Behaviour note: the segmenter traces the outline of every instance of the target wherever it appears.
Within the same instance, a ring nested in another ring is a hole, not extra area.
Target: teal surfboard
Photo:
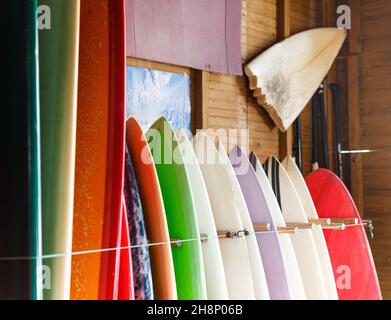
[[[0,182],[2,186],[0,196],[0,299],[16,299],[20,300],[41,299],[41,292],[39,282],[39,273],[41,269],[41,229],[40,158],[38,78],[38,41],[36,13],[37,7],[37,0],[14,0],[12,1],[1,1],[0,8],[5,14],[3,18],[2,37],[6,44],[2,50],[3,75],[6,85],[3,95],[2,114],[3,123],[0,130],[2,139],[0,143],[1,161]]]
[[[200,236],[195,208],[193,202],[191,188],[181,152],[179,147],[177,138],[170,125],[164,118],[160,118],[152,126],[146,135],[152,152],[156,167],[163,198],[169,231],[170,236],[172,240],[187,240],[191,239],[193,241],[185,241],[178,246],[173,246],[172,251],[178,295],[179,300],[203,300],[207,297]]]

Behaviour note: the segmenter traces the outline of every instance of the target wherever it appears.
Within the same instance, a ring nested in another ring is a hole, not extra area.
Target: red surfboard
[[[360,215],[352,198],[349,192],[342,181],[330,170],[320,169],[315,171],[306,177],[306,182],[314,202],[320,218],[357,218],[359,222],[360,226],[348,226],[344,231],[338,230],[324,230],[326,240],[331,260],[339,296],[339,300],[381,300],[382,296],[372,254],[364,227],[361,225],[362,221]]]
[[[121,243],[120,260],[120,264],[118,282],[118,300],[134,300],[134,294],[133,277],[132,264],[130,236],[129,230],[128,217],[126,208],[125,199],[123,198],[122,212],[121,231]]]
[[[110,79],[109,98],[109,119],[108,138],[109,142],[107,150],[107,171],[105,197],[105,207],[102,244],[103,248],[121,248],[121,236],[122,202],[124,175],[125,143],[125,69],[126,65],[125,46],[125,9],[124,0],[111,0],[109,3],[109,16],[110,32],[109,49],[110,53],[109,72]],[[120,249],[104,253],[101,258],[100,280],[99,287],[99,300],[112,300],[118,298],[118,281],[120,265]]]

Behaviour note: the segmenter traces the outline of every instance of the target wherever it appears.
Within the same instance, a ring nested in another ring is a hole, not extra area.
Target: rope
[[[77,251],[66,253],[58,253],[39,256],[25,257],[0,257],[0,261],[24,261],[41,259],[44,260],[73,256],[86,255],[90,254],[111,252],[115,251],[124,250],[129,250],[154,247],[166,245],[176,245],[180,247],[185,243],[197,242],[199,241],[203,242],[208,241],[211,237],[203,235],[197,238],[185,239],[177,239],[166,242],[149,243],[145,244],[127,246],[123,246],[110,248],[106,248],[91,250]],[[244,238],[248,236],[260,234],[278,234],[279,232],[274,230],[266,231],[256,231],[252,232],[246,231],[244,234],[242,229],[243,236],[236,237],[238,238]],[[347,228],[362,226],[364,227],[368,225],[363,223],[359,224],[344,225]],[[234,238],[229,238],[225,235],[212,237],[218,239],[230,239],[234,240]],[[327,227],[324,229],[329,230]]]

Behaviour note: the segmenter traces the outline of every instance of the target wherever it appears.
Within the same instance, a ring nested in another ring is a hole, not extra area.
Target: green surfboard
[[[156,167],[163,198],[166,214],[170,237],[173,240],[183,240],[194,239],[191,241],[185,241],[179,246],[173,246],[172,251],[178,295],[179,300],[203,300],[207,297],[200,236],[195,209],[192,197],[191,188],[181,152],[178,143],[176,136],[168,122],[163,117],[156,121],[146,135],[150,145]]]
[[[80,0],[40,0],[38,4],[47,6],[50,10],[50,28],[39,31],[41,120],[42,160],[42,239],[43,255],[48,256],[43,260],[44,268],[44,280],[43,295],[44,299],[68,300],[70,296],[70,285],[73,211],[73,197],[75,162],[76,136],[76,121],[78,70],[78,54],[80,11]],[[56,255],[52,259],[50,255]]]
[[[38,78],[38,39],[36,13],[37,7],[37,0],[15,0],[11,1],[1,1],[0,8],[5,14],[3,18],[2,38],[5,42],[2,51],[3,75],[6,85],[3,96],[3,123],[0,130],[2,139],[0,143],[1,157],[1,169],[0,180],[3,187],[0,196],[0,299],[16,299],[20,300],[41,299],[41,292],[39,282],[39,275],[41,268],[41,241],[40,237],[41,215],[40,172],[40,158]]]

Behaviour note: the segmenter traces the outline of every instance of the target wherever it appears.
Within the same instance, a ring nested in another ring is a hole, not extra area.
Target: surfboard
[[[0,5],[2,12],[6,12],[3,22],[2,37],[6,43],[2,51],[2,61],[4,61],[3,78],[7,84],[5,88],[3,98],[3,124],[0,130],[2,138],[0,143],[0,147],[2,151],[0,180],[3,187],[0,196],[0,238],[2,243],[0,250],[0,300],[39,300],[43,297],[38,281],[41,274],[41,203],[40,180],[40,131],[39,108],[38,53],[38,41],[36,13],[37,9],[37,1],[17,1],[3,1]],[[32,260],[6,261],[1,258],[32,257]]]
[[[234,192],[234,195],[237,207],[240,211],[240,217],[243,228],[248,231],[248,235],[245,237],[249,256],[250,266],[252,274],[255,298],[258,300],[270,300],[270,296],[260,251],[258,245],[257,239],[246,203],[246,201],[244,197],[236,175],[224,146],[220,143],[217,144],[217,149],[221,158],[223,166],[224,166],[231,183],[231,187]],[[239,168],[238,174],[241,173]]]
[[[273,217],[270,212],[257,177],[247,157],[237,145],[234,147],[229,156],[231,162],[236,174],[253,224],[269,224],[272,226],[271,233],[256,234],[256,238],[262,259],[271,300],[287,300],[292,299],[292,291],[288,276],[287,267],[284,258]]]
[[[132,259],[132,265],[134,277],[134,286],[135,300],[153,300],[153,289],[148,240],[145,225],[142,205],[141,204],[140,195],[132,160],[126,147],[125,173],[124,190],[125,201],[128,217],[129,230],[130,238],[130,242],[133,247],[131,251]]]
[[[328,298],[316,245],[312,235],[312,230],[300,230],[291,236],[292,241],[301,273],[307,299],[324,300]],[[265,164],[267,173],[268,171],[269,180],[275,193],[277,200],[282,210],[283,216],[286,223],[309,223],[294,186],[283,166],[280,163],[275,157],[270,157],[268,162]]]
[[[158,300],[177,300],[177,293],[173,261],[167,222],[165,210],[158,178],[149,146],[141,127],[135,118],[132,117],[127,120],[126,138],[127,144],[134,168],[136,177],[138,184],[140,196],[146,227],[147,236],[150,243],[161,244],[149,247],[153,285],[154,298]]]
[[[42,263],[50,269],[51,289],[42,291],[44,299],[68,300],[70,296],[73,206],[76,134],[77,92],[78,82],[79,27],[80,9],[80,0],[63,1],[49,0],[40,0],[38,4],[50,6],[51,12],[52,30],[41,30],[39,34],[40,68],[41,129],[42,160],[41,164],[42,174],[42,237],[43,255],[60,254],[65,254],[64,257],[45,259]]]
[[[121,247],[119,260],[118,281],[116,285],[116,291],[117,289],[115,300],[134,300],[134,292],[133,277],[134,277],[132,265],[132,257],[130,235],[128,218],[128,214],[127,210],[126,205],[125,195],[123,195],[122,201],[121,224],[120,228],[121,232]]]
[[[290,234],[278,233],[279,242],[282,250],[286,268],[288,275],[291,291],[291,298],[294,300],[305,300],[306,298],[304,287],[299,267],[294,250]],[[281,210],[267,176],[260,163],[255,153],[251,153],[250,158],[251,163],[255,171],[269,210],[274,222],[275,228],[285,228],[286,226]],[[256,223],[263,220],[253,220]]]
[[[185,131],[179,130],[177,134],[179,145],[183,154],[184,162],[191,186],[192,195],[196,211],[199,230],[202,237],[205,238],[201,243],[202,249],[208,300],[228,300],[228,291],[221,252],[215,223],[212,209],[207,191],[200,167],[191,143],[186,135]]]
[[[322,228],[319,224],[313,227],[312,233],[318,253],[327,291],[329,300],[338,300],[338,296],[329,254]],[[287,157],[282,163],[291,180],[294,185],[308,219],[318,219],[319,217],[303,177],[295,162],[291,157]]]
[[[236,203],[234,192],[232,188],[230,179],[225,168],[218,152],[214,144],[204,132],[199,132],[193,139],[193,146],[202,172],[212,208],[216,227],[219,233],[234,232],[244,231],[240,216],[240,212]],[[255,300],[255,295],[252,274],[249,258],[249,253],[246,241],[244,237],[232,238],[220,237],[219,240],[228,289],[229,298],[233,300]]]
[[[124,172],[125,146],[125,72],[126,65],[125,46],[125,5],[124,0],[110,1],[109,10],[109,29],[111,30],[109,42],[110,52],[110,60],[109,65],[110,69],[109,100],[109,119],[108,136],[111,143],[108,145],[106,165],[108,169],[106,178],[109,183],[106,183],[105,194],[105,207],[102,244],[103,248],[118,248],[121,244],[121,220]],[[99,286],[99,300],[110,300],[114,299],[116,292],[116,285],[118,280],[119,250],[109,251],[101,256],[101,262]]]
[[[177,245],[173,245],[172,251],[178,295],[178,299],[183,300],[204,300],[207,296],[199,228],[187,172],[183,162],[184,162],[176,136],[172,128],[164,118],[159,118],[146,133],[154,160],[162,193],[166,214],[170,237],[174,241],[186,240]]]
[[[117,143],[109,137],[110,78],[110,62],[109,58],[110,46],[110,39],[116,31],[112,29],[113,25],[109,23],[109,12],[114,4],[108,0],[82,0],[81,4],[80,21],[80,50],[79,59],[77,128],[76,137],[76,157],[74,203],[73,238],[72,248],[74,252],[81,251],[96,250],[102,248],[105,207],[105,197],[106,185],[114,183],[114,176],[110,174],[111,168],[106,166],[108,150],[112,148],[109,144]],[[91,253],[87,255],[73,255],[72,260],[71,293],[71,299],[78,300],[97,300],[99,295],[99,282],[102,253]]]
[[[357,226],[347,227],[344,231],[336,230],[324,230],[324,233],[330,256],[338,292],[339,299],[344,300],[381,300],[382,296],[375,266],[371,251],[365,231],[363,226]],[[323,169],[319,169],[307,176],[305,180],[320,218],[356,218],[361,225],[362,220],[354,202],[349,192],[343,183],[335,174],[328,170]]]
[[[344,42],[348,32],[344,29],[332,28],[317,28],[296,34],[265,51],[246,66],[245,73],[250,79],[250,87],[257,99],[258,103],[265,108],[279,129],[283,131],[287,130],[302,111],[309,101],[327,74]]]

